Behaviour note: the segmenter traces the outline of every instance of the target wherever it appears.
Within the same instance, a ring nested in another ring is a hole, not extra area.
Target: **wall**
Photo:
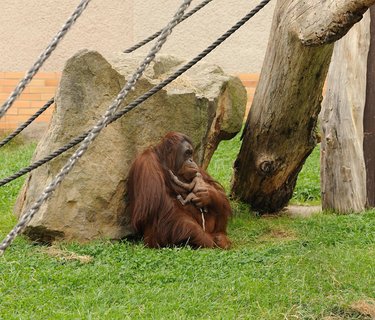
[[[45,103],[54,93],[62,69],[66,60],[77,51],[84,48],[97,50],[107,58],[114,52],[122,51],[138,41],[143,39],[162,27],[170,20],[180,2],[175,0],[117,0],[97,1],[93,0],[62,41],[25,92],[16,102],[4,118],[0,119],[0,130],[14,129]],[[80,0],[2,0],[0,4],[2,15],[0,22],[0,42],[2,46],[2,53],[0,57],[0,104],[7,98],[10,93],[62,26],[78,4]],[[250,0],[214,0],[193,16],[176,27],[161,53],[178,55],[186,59],[191,59],[223,33],[256,5],[260,1]],[[248,87],[250,102],[265,53],[272,18],[274,2],[267,6],[241,29],[207,57],[204,61],[220,65],[227,73],[240,75]],[[145,54],[151,45],[147,45],[133,54]],[[48,122],[50,110],[44,115],[37,121]],[[192,2],[191,9],[200,2],[196,0]]]
[[[162,51],[166,53],[173,53],[189,59],[194,57],[220,36],[258,4],[261,0],[215,0],[178,26],[169,39]],[[268,40],[275,0],[264,8],[240,29],[205,58],[206,62],[220,65],[225,71],[232,74],[245,73],[259,73],[261,68]],[[164,1],[158,0],[150,0],[146,1],[134,1],[134,40],[142,39],[165,24],[174,12],[176,4],[175,0]],[[200,2],[192,1],[193,7]],[[146,52],[144,48],[138,52]],[[158,4],[163,1],[163,6]]]
[[[63,25],[79,3],[79,0],[1,0],[0,5],[1,14],[0,25],[0,41],[2,45],[0,59],[0,71],[14,71],[18,72],[28,70]],[[92,0],[86,9],[66,35],[52,55],[40,71],[49,72],[61,71],[66,60],[80,49],[86,48],[100,51],[104,55],[124,49],[133,42],[133,0]]]
[[[26,121],[44,105],[49,99],[53,97],[57,88],[61,73],[57,72],[39,72],[9,110],[4,117],[0,119],[0,132],[8,132],[13,130]],[[23,73],[11,72],[0,72],[0,101],[6,100],[14,88],[14,87],[24,75]],[[259,76],[258,74],[237,74],[246,88],[248,94],[248,98],[246,110],[246,114],[248,112],[252,102]],[[40,115],[32,124],[48,123],[50,119],[54,106],[53,105]],[[37,126],[36,128],[44,130],[45,126]]]
[[[4,117],[0,119],[0,131],[3,131],[7,132],[13,130],[27,120],[43,106],[48,100],[54,96],[60,77],[60,73],[56,72],[39,72],[25,89],[24,91],[7,112]],[[0,72],[0,102],[5,101],[23,76],[25,74],[21,72]],[[53,106],[51,106],[33,122],[38,123],[48,123],[50,119],[53,110]]]

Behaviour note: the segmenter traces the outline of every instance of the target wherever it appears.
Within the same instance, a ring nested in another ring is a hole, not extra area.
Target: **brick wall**
[[[55,95],[56,88],[60,77],[60,73],[54,72],[49,73],[38,73],[13,104],[4,117],[0,119],[0,130],[4,132],[12,131],[25,121],[45,104],[49,99]],[[25,73],[21,72],[0,72],[0,103],[2,104],[9,96],[21,79],[24,77]],[[49,122],[54,107],[52,106],[47,110],[34,121],[38,122]]]
[[[246,89],[247,93],[247,99],[248,97],[245,115],[246,117],[248,113],[254,97],[255,90],[259,80],[259,74],[238,74],[237,76],[239,77]]]
[[[8,111],[4,117],[0,119],[0,131],[5,132],[9,132],[15,129],[43,106],[49,99],[55,95],[56,88],[58,84],[61,73],[57,72],[52,72],[48,73],[38,73]],[[2,104],[8,97],[25,74],[21,72],[0,72],[0,104]],[[259,78],[259,74],[239,74],[238,76],[241,80],[246,88],[248,96],[248,101],[246,110],[248,111],[252,101],[257,83]],[[53,106],[52,106],[36,119],[35,122],[41,122],[48,123],[50,119],[53,110]]]

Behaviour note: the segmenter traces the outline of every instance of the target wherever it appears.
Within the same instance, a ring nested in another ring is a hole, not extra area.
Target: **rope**
[[[46,105],[39,110],[26,122],[18,128],[11,134],[0,142],[0,148],[2,147],[10,141],[29,125],[45,110],[47,109]],[[131,47],[124,51],[124,53],[130,53],[134,51],[144,45],[153,40],[158,36],[160,35],[163,29],[160,30],[149,37]],[[179,23],[180,23],[188,18],[205,6],[213,0],[205,0],[199,4],[183,16]],[[48,100],[47,105],[49,102]],[[83,140],[79,141],[80,142]]]
[[[21,132],[28,126],[47,109],[54,103],[54,98],[52,97],[48,102],[33,115],[25,122],[20,126],[11,134],[0,142],[0,148],[7,144],[7,143],[15,137]]]
[[[33,116],[6,138],[1,141],[0,144],[0,148],[2,147],[10,141],[29,125],[43,112],[47,109],[46,105],[36,112]],[[140,42],[131,47],[124,51],[124,53],[130,53],[134,51],[144,45],[153,40],[158,36],[160,35],[163,30],[164,29],[162,29]],[[205,6],[213,0],[205,0],[199,4],[183,16],[179,23],[180,23],[188,18]],[[51,100],[47,102],[47,104],[53,99],[52,97]],[[78,141],[81,142],[82,140]]]
[[[189,6],[192,0],[183,0],[182,4],[177,11],[173,18],[164,29],[154,46],[133,75],[127,82],[118,95],[109,107],[103,116],[89,132],[88,136],[84,140],[81,145],[70,158],[58,174],[44,190],[37,200],[25,214],[23,214],[19,222],[6,237],[0,245],[0,257],[6,249],[25,228],[29,222],[39,210],[42,204],[44,203],[72,169],[81,156],[86,152],[89,146],[95,139],[103,128],[109,123],[116,111],[127,95],[132,89],[147,67],[155,57],[156,54],[161,48],[174,28],[181,19],[185,11]]]
[[[218,39],[197,56],[179,69],[169,77],[151,89],[128,105],[123,110],[116,113],[110,121],[110,123],[118,119],[149,98],[178,77],[185,72],[211,52],[257,13],[267,4],[272,0],[264,0],[233,26]],[[48,162],[76,145],[85,139],[89,133],[85,132],[62,147],[44,158],[21,170],[7,178],[0,180],[0,187],[8,183]]]
[[[32,80],[34,76],[39,70],[44,63],[55,49],[64,36],[78,18],[80,16],[91,0],[81,0],[80,4],[78,5],[76,9],[63,26],[61,30],[57,33],[46,49],[42,53],[34,64],[29,70],[24,77],[19,83],[15,89],[1,107],[0,110],[0,118],[2,118],[13,103],[17,98],[23,91],[28,83]]]
[[[206,231],[205,220],[204,214],[207,212],[203,209],[201,207],[200,209],[202,221],[202,227],[203,231]]]
[[[163,29],[161,29],[142,41],[129,48],[122,52],[125,53],[130,53],[141,47],[154,39],[161,34],[162,30]],[[206,0],[204,1],[203,1],[190,11],[184,15],[179,23],[180,23],[188,18],[205,6],[213,0]]]

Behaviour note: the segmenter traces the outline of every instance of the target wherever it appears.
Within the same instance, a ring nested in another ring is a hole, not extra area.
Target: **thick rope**
[[[1,141],[0,142],[0,148],[7,144],[10,141],[26,128],[28,126],[38,117],[47,109],[54,103],[54,98],[51,98],[48,102],[33,115],[25,122],[21,125],[11,134]]]
[[[161,34],[162,30],[162,29],[156,32],[152,35],[129,48],[122,52],[125,53],[130,53],[141,47],[149,42],[153,40]],[[181,20],[180,23],[188,18],[205,6],[213,0],[206,0],[204,1],[203,1],[191,10],[184,15]]]
[[[39,70],[44,63],[55,49],[64,36],[78,18],[80,16],[91,0],[81,0],[80,4],[78,5],[76,9],[63,26],[61,30],[57,33],[51,42],[46,49],[42,53],[39,57],[35,63],[29,70],[24,77],[19,83],[15,89],[1,107],[0,110],[0,118],[2,118],[13,103],[17,98],[23,91],[28,83],[32,80],[34,76]]]
[[[202,227],[203,231],[206,231],[206,227],[204,213],[205,215],[206,211],[204,209],[200,208],[202,223]]]
[[[45,189],[37,200],[26,213],[22,215],[19,222],[7,236],[0,245],[0,257],[6,249],[25,228],[29,222],[39,210],[41,206],[49,197],[66,176],[72,169],[79,159],[87,150],[90,144],[94,141],[101,131],[112,119],[116,111],[127,95],[132,89],[147,67],[155,57],[156,53],[161,49],[167,38],[183,16],[184,12],[189,6],[192,0],[183,0],[183,2],[176,13],[173,18],[164,29],[154,46],[133,75],[127,82],[103,116],[89,132],[88,136],[84,140],[81,145],[70,158],[61,170],[60,172]]]
[[[264,0],[252,10],[225,33],[213,43],[197,56],[182,67],[169,77],[151,89],[128,105],[123,110],[116,113],[110,122],[115,121],[159,91],[189,69],[194,65],[201,60],[218,46],[250,19],[266,5],[272,0]],[[12,181],[25,174],[30,172],[55,158],[84,140],[88,133],[89,132],[85,132],[54,152],[44,158],[37,161],[29,166],[24,168],[7,178],[0,180],[0,187]]]
[[[23,124],[7,137],[0,142],[0,148],[6,144],[10,141],[29,125],[45,110],[47,109],[46,105],[45,105],[33,115]],[[124,53],[130,53],[151,41],[161,34],[162,30],[160,30],[147,38],[124,51]],[[213,0],[206,0],[204,1],[203,1],[190,11],[183,16],[179,23],[180,23],[188,18],[205,6]],[[48,100],[47,104],[50,102]],[[78,141],[81,142],[82,140]]]

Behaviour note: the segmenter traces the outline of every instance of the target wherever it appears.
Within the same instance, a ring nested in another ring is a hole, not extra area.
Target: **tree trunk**
[[[292,0],[278,0],[275,11],[268,48],[263,65],[261,76],[243,134],[243,142],[234,166],[234,175],[232,183],[232,196],[250,204],[254,210],[262,212],[275,212],[283,208],[291,198],[298,174],[305,160],[316,145],[316,124],[322,98],[322,90],[333,48],[333,42],[342,37],[353,25],[361,19],[362,15],[375,0],[352,1],[348,0],[312,0],[308,1]]]
[[[375,207],[375,135],[375,7],[370,7],[370,13],[371,17],[370,32],[371,37],[367,68],[367,78],[366,97],[364,121],[364,153],[366,168],[366,177],[367,199],[367,207]]]
[[[366,13],[362,21],[354,26],[344,38],[336,42],[327,80],[327,89],[322,111],[322,128],[323,134],[321,148],[321,177],[322,205],[323,209],[330,209],[343,213],[364,211],[366,204],[366,174],[363,150],[363,117],[366,93],[366,79],[367,59],[370,39],[369,32],[370,20],[369,13]]]

